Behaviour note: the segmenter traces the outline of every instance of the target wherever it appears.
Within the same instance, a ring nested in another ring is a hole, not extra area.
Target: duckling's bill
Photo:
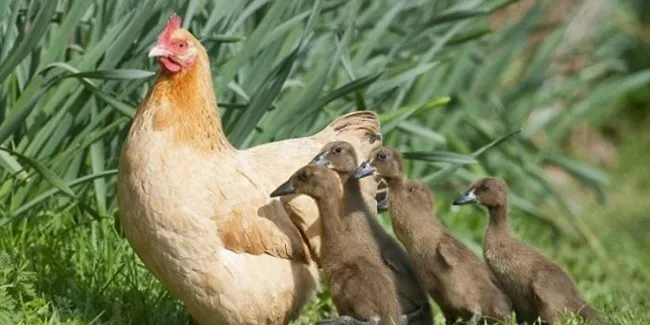
[[[358,179],[368,176],[372,175],[375,171],[375,168],[371,165],[370,161],[365,161],[356,169],[353,175],[353,178]]]
[[[318,154],[310,163],[310,165],[325,167],[329,166],[330,163],[329,159],[326,158],[325,154]]]
[[[478,198],[475,193],[473,188],[461,194],[456,200],[454,200],[452,204],[455,205],[461,205],[473,203],[477,203],[478,202]]]
[[[291,180],[288,180],[288,181],[282,184],[277,188],[270,194],[270,197],[277,197],[296,193],[296,188],[291,184]]]

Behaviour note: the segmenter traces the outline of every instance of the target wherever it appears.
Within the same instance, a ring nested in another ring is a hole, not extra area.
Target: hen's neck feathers
[[[214,152],[224,152],[233,151],[234,149],[227,139],[223,131],[213,86],[209,61],[206,51],[197,41],[198,47],[198,57],[194,65],[176,73],[169,73],[162,70],[158,73],[154,84],[147,97],[139,109],[136,116],[148,111],[153,115],[153,129],[157,131],[172,129],[175,144],[189,145],[201,151]]]

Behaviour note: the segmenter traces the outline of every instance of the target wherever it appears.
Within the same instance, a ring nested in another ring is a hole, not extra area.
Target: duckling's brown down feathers
[[[465,320],[481,316],[486,317],[489,321],[502,320],[509,316],[510,308],[508,300],[494,281],[486,265],[464,245],[450,234],[439,221],[433,211],[432,201],[425,198],[432,195],[426,184],[413,180],[402,182],[392,180],[388,182],[389,190],[388,194],[393,225],[397,236],[404,245],[412,260],[421,281],[429,293],[439,305],[448,322],[459,318]]]
[[[506,184],[498,178],[487,177],[476,181],[469,190],[456,200],[453,204],[479,203],[489,209],[489,221],[484,240],[484,255],[487,263],[494,275],[498,278],[504,291],[510,298],[517,314],[518,320],[533,323],[539,316],[543,321],[552,322],[561,320],[564,312],[572,312],[580,315],[589,320],[598,324],[606,324],[597,311],[588,304],[577,288],[574,282],[562,268],[536,250],[519,241],[511,232],[507,224],[508,204],[508,189]]]

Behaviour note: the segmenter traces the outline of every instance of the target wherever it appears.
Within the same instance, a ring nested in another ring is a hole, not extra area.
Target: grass
[[[228,137],[238,148],[311,133],[341,113],[368,108],[379,112],[386,144],[413,152],[406,166],[410,174],[435,184],[445,222],[470,243],[479,241],[485,222],[478,209],[449,210],[449,199],[476,177],[488,173],[508,178],[513,193],[513,224],[524,239],[539,246],[569,268],[589,298],[621,324],[634,324],[644,319],[648,259],[642,246],[648,242],[642,235],[648,176],[637,174],[649,158],[637,133],[628,135],[623,144],[623,165],[612,173],[610,205],[604,208],[589,203],[585,214],[547,179],[541,167],[550,164],[572,173],[571,179],[599,194],[605,194],[606,174],[564,152],[564,142],[576,124],[600,118],[632,91],[648,85],[650,71],[639,68],[632,74],[621,56],[631,41],[611,24],[596,24],[586,41],[586,47],[562,48],[567,57],[556,55],[574,15],[550,29],[541,19],[547,8],[540,3],[518,20],[497,30],[490,29],[490,16],[513,0],[458,1],[400,0],[369,1],[325,0],[281,1],[172,1],[168,3],[130,0],[9,0],[0,4],[0,324],[177,324],[185,320],[184,308],[145,271],[116,229],[115,171],[119,150],[136,106],[149,88],[155,64],[145,56],[172,10],[185,17],[185,26],[202,39],[211,58],[213,77]],[[326,299],[316,299],[306,307],[298,324],[332,313]],[[477,156],[475,151],[491,141],[522,127],[524,131],[507,143]],[[584,63],[578,72],[558,78],[553,69],[577,57]],[[533,46],[525,46],[535,32],[543,28],[549,37]],[[448,174],[457,162],[475,162]]]
[[[0,324],[178,324],[187,320],[183,308],[144,268],[126,242],[115,229],[113,219],[109,217],[83,223],[75,223],[76,208],[61,212],[68,216],[57,218],[45,211],[41,217],[47,221],[13,230],[6,228],[0,230]],[[588,299],[611,319],[613,325],[643,324],[650,321],[650,257],[650,239],[647,235],[650,206],[647,196],[650,191],[650,152],[646,150],[650,135],[640,128],[628,132],[621,140],[621,165],[611,171],[612,178],[610,203],[604,207],[594,202],[587,206],[584,218],[602,241],[605,254],[600,256],[581,241],[570,237],[556,237],[549,227],[522,214],[513,215],[512,226],[524,240],[539,247],[569,270]],[[454,232],[473,239],[480,239],[485,222],[482,211],[469,209],[440,215]],[[296,324],[306,324],[331,312],[331,304],[321,294],[306,306]],[[567,320],[564,324],[578,324],[576,320]],[[12,313],[12,304],[17,306],[18,313]],[[443,197],[441,211],[447,203]]]

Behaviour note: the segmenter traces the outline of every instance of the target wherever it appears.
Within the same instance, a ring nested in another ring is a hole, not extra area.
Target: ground
[[[0,324],[183,324],[187,317],[181,304],[165,291],[141,265],[126,242],[115,229],[113,218],[107,218],[100,221],[78,220],[75,209],[61,213],[44,212],[31,218],[32,222],[10,225],[0,230]],[[588,300],[610,318],[612,325],[650,324],[650,239],[648,235],[650,202],[650,149],[650,133],[642,131],[648,127],[636,127],[621,136],[618,142],[621,154],[619,166],[611,170],[610,195],[608,205],[602,206],[589,200],[581,217],[593,230],[602,244],[601,252],[590,248],[581,240],[556,238],[551,232],[520,218],[513,218],[513,227],[522,239],[537,246],[569,271]],[[331,304],[321,298],[327,295],[322,293],[304,308],[296,324],[305,324],[331,311]],[[567,319],[565,324],[580,324],[576,319]],[[437,324],[444,324],[439,316]]]

